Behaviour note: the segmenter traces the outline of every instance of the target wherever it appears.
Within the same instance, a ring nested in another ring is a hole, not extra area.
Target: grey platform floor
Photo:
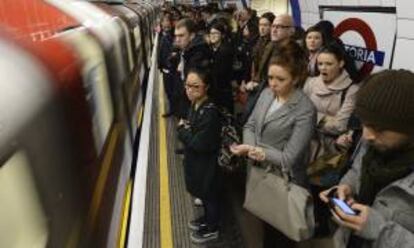
[[[174,248],[191,248],[195,247],[216,248],[241,248],[245,247],[240,230],[233,212],[230,208],[229,202],[223,202],[223,206],[227,206],[222,208],[222,221],[220,229],[220,238],[216,241],[212,241],[203,245],[196,245],[191,242],[190,237],[190,231],[187,225],[188,221],[202,214],[202,208],[193,206],[193,200],[190,195],[186,192],[184,180],[182,161],[182,155],[177,155],[173,152],[179,145],[176,135],[174,118],[167,118],[167,134],[169,181],[169,190],[171,202],[172,231]],[[148,168],[147,193],[146,213],[144,247],[149,248],[157,248],[161,247],[160,236],[160,217],[159,194],[159,161],[158,148],[158,139],[159,132],[153,132],[151,139],[152,150],[157,152],[151,154],[152,165]],[[153,115],[154,123],[158,123],[158,115]],[[227,201],[226,196],[223,201]]]

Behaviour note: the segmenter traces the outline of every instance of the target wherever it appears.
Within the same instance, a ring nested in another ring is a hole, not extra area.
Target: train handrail
[[[154,98],[154,86],[156,78],[156,73],[158,73],[157,62],[157,57],[158,49],[154,46],[151,59],[151,68],[149,74],[146,94],[145,105],[141,135],[139,143],[138,158],[136,163],[136,167],[134,179],[134,185],[132,195],[132,205],[128,238],[128,248],[139,248],[143,247],[144,237],[145,208],[147,184],[147,177],[150,147],[151,126],[153,128],[151,115],[153,114],[154,108],[153,102]],[[158,44],[159,35],[157,33],[156,35],[154,44]]]

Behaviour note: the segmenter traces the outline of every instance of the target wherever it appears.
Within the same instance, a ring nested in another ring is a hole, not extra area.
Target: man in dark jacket
[[[196,25],[191,19],[185,18],[177,22],[175,28],[175,36],[176,46],[181,49],[179,62],[177,69],[181,80],[179,92],[180,91],[180,105],[178,113],[178,117],[185,118],[188,112],[190,104],[184,90],[183,83],[184,79],[185,79],[190,68],[194,67],[203,68],[208,68],[210,64],[211,58],[211,54],[210,50],[208,46],[205,42],[202,36],[196,35]]]
[[[333,207],[332,212],[337,222],[341,227],[335,236],[341,242],[349,248],[386,248],[391,247],[400,248],[413,247],[414,241],[414,89],[414,73],[404,70],[388,70],[372,75],[358,93],[355,109],[356,115],[361,119],[363,127],[363,143],[354,161],[352,167],[342,179],[339,185],[333,188],[337,192],[331,195],[347,202],[354,213],[346,213],[338,207]],[[328,203],[330,198],[328,193],[331,189],[320,194],[322,200]]]
[[[177,89],[177,85],[178,75],[175,68],[177,66],[172,59],[175,55],[174,46],[173,48],[174,38],[174,33],[172,19],[172,15],[169,13],[165,13],[161,19],[161,28],[159,45],[158,62],[158,67],[163,75],[163,79],[164,89],[166,93],[168,99],[169,107],[169,111],[163,114],[164,118],[170,116],[177,112],[177,102],[175,98]]]

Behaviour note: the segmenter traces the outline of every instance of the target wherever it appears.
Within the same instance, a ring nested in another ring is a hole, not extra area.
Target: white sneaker
[[[203,204],[203,203],[201,199],[197,198],[195,198],[194,201],[194,205],[199,207],[204,205]]]
[[[219,232],[217,228],[215,229],[210,228],[207,226],[205,226],[200,229],[201,230],[196,231],[191,234],[190,238],[192,242],[198,244],[202,244],[213,240],[217,240],[219,237]]]

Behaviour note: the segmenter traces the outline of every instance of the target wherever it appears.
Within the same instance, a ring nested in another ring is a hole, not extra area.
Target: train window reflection
[[[43,210],[31,170],[28,158],[23,151],[16,151],[0,168],[0,247],[22,248],[25,247],[46,247],[49,232],[48,229],[46,216]]]

